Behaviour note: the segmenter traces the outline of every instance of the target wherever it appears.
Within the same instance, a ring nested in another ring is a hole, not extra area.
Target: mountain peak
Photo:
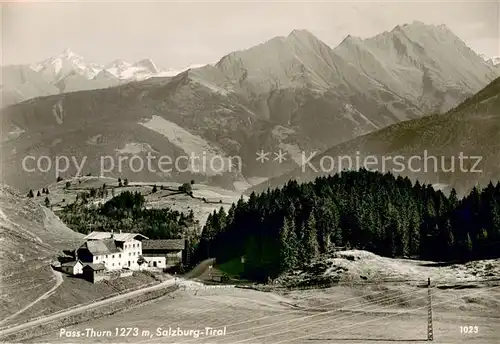
[[[285,42],[292,46],[299,47],[299,46],[303,48],[306,47],[309,49],[315,49],[319,47],[326,46],[326,44],[324,43],[312,33],[310,31],[303,29],[295,29],[285,38]]]
[[[61,53],[56,56],[58,57],[68,59],[77,58],[81,57],[69,49],[71,48],[65,48]]]
[[[304,39],[304,38],[317,40],[317,39],[310,31],[303,29],[295,29],[291,31],[287,38],[289,39],[293,38],[294,39]]]
[[[134,64],[135,67],[140,67],[144,68],[153,73],[157,73],[160,71],[152,60],[148,58],[149,59],[144,59],[139,61]]]
[[[351,44],[359,42],[360,42],[364,41],[359,37],[348,34],[342,41],[340,44],[340,46],[347,44]]]
[[[445,31],[446,32],[452,33],[452,31],[444,24],[435,25],[433,24],[427,24],[423,22],[416,20],[413,21],[413,22],[395,26],[391,31],[392,33],[399,32],[401,31],[406,32],[410,31],[417,32],[420,30],[420,32],[424,30],[428,32],[433,31],[437,32],[441,31],[441,32]]]
[[[116,59],[104,67],[107,69],[112,68],[127,68],[131,66],[131,63],[129,63],[125,61],[120,59]]]

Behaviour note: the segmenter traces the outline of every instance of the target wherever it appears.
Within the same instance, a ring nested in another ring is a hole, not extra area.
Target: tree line
[[[245,277],[258,280],[273,278],[283,272],[311,262],[321,254],[340,246],[367,250],[388,257],[417,257],[421,259],[445,261],[500,257],[500,184],[490,184],[482,190],[475,188],[465,197],[459,200],[454,189],[448,196],[429,185],[411,182],[408,178],[364,170],[343,172],[332,176],[320,177],[312,182],[301,184],[290,180],[285,186],[259,194],[252,193],[245,202],[242,198],[226,212],[223,208],[211,214],[203,228],[196,255],[198,260],[214,256],[218,263],[245,257],[244,271]]]

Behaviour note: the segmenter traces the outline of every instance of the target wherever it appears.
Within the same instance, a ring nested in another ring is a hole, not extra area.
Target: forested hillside
[[[254,279],[264,279],[309,262],[336,245],[367,250],[388,257],[416,257],[435,260],[464,260],[500,256],[500,184],[491,184],[483,190],[474,189],[466,198],[459,200],[454,190],[447,196],[428,185],[414,184],[407,178],[363,170],[355,172],[350,171],[331,176],[318,178],[313,182],[299,184],[292,180],[282,188],[267,191],[259,195],[252,193],[247,201],[241,200],[232,206],[227,213],[223,209],[211,215],[204,226],[198,252],[198,258],[213,257],[220,263],[245,256],[245,276]]]
[[[86,195],[80,196],[75,202],[65,207],[57,214],[69,227],[78,232],[86,234],[92,231],[111,231],[138,232],[152,239],[189,238],[196,241],[199,226],[192,211],[187,214],[167,208],[157,209],[145,209],[145,199],[142,193],[126,191],[100,205],[88,205],[89,201]]]

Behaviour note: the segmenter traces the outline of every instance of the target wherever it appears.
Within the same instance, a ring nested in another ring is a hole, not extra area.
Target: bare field
[[[118,314],[63,329],[67,331],[78,331],[82,334],[86,334],[87,329],[95,331],[94,337],[66,337],[59,331],[34,339],[29,342],[72,343],[227,343],[353,343],[362,344],[374,341],[378,343],[410,343],[427,340],[427,289],[408,286],[357,288],[339,286],[323,290],[294,291],[286,294],[269,293],[237,288],[203,289],[196,291],[177,291],[171,297]],[[500,342],[499,314],[500,285],[469,289],[433,290],[435,343],[459,343],[463,342],[491,344]],[[168,336],[168,329],[197,330],[205,331],[206,327],[225,329],[225,334],[212,336],[201,333],[196,339],[193,332],[184,336]],[[477,326],[477,333],[461,334],[461,326]],[[126,328],[138,329],[126,335]]]

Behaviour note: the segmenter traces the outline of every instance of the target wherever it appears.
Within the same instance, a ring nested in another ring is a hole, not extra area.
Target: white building
[[[75,260],[77,261],[72,261],[61,264],[61,270],[66,273],[73,275],[83,274],[83,266],[84,266],[80,260]]]
[[[148,268],[158,268],[162,269],[183,264],[184,251],[186,248],[186,241],[183,239],[169,239],[165,240],[144,240],[143,245],[143,257],[148,263]]]
[[[117,270],[125,268],[132,270],[140,270],[139,259],[142,255],[142,245],[141,241],[149,238],[137,233],[92,232],[84,238],[87,241],[77,249],[76,254],[78,259],[85,263],[103,264],[107,270]]]

